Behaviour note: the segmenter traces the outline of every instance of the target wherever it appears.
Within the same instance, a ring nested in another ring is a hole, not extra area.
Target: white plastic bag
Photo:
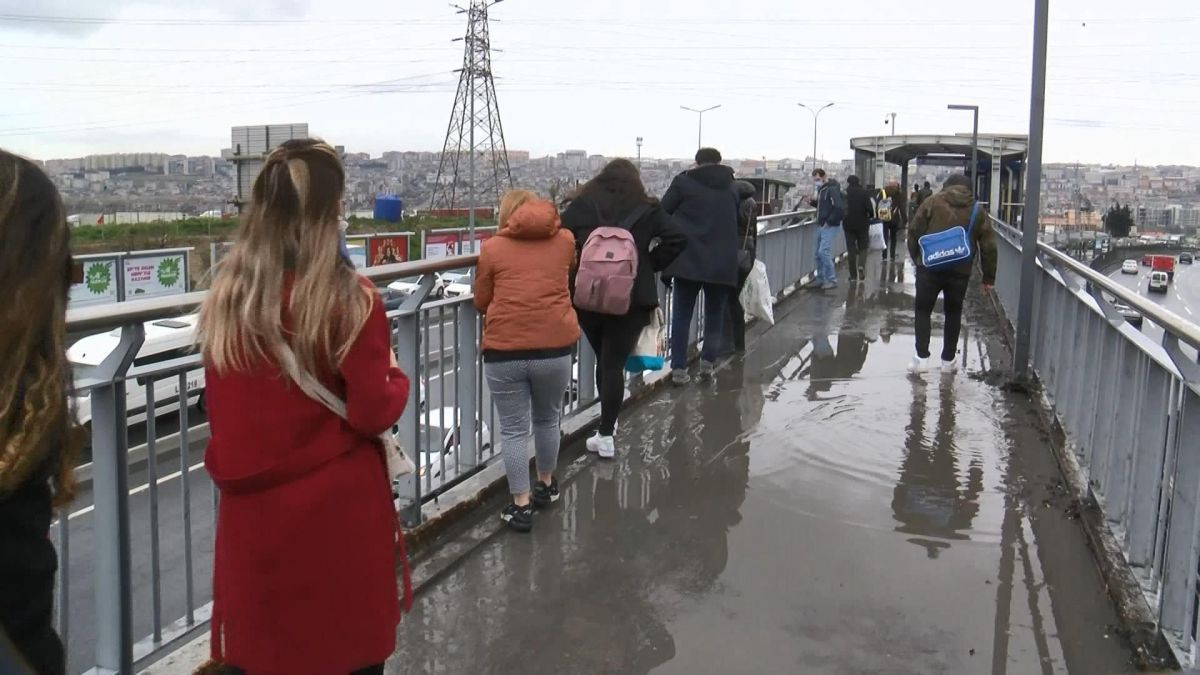
[[[885,238],[884,224],[880,221],[876,221],[871,223],[869,227],[869,249],[873,251],[882,251],[887,248]]]
[[[648,370],[657,371],[663,369],[665,365],[665,328],[662,310],[658,309],[651,316],[650,322],[642,331],[632,353],[626,359],[625,370],[631,373],[641,373]]]
[[[764,321],[771,325],[774,325],[773,310],[773,298],[771,293],[765,264],[760,260],[756,260],[743,288],[740,295],[740,300],[743,308],[747,313]]]

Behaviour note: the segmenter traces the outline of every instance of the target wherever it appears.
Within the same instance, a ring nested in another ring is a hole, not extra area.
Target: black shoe
[[[528,505],[523,507],[511,503],[501,512],[501,520],[507,523],[510,528],[518,532],[530,532],[532,528],[532,522],[533,512],[532,505]]]
[[[539,509],[548,507],[560,499],[560,494],[556,477],[552,477],[550,485],[537,481],[531,493],[531,501],[534,506]]]

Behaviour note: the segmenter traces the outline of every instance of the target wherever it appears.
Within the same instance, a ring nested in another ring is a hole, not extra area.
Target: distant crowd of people
[[[397,365],[384,306],[376,289],[356,272],[345,251],[342,219],[345,173],[337,152],[323,140],[288,140],[266,158],[233,246],[201,307],[197,339],[205,366],[210,433],[204,464],[220,492],[213,571],[212,658],[206,673],[379,673],[395,646],[395,627],[413,600],[404,540],[391,500],[395,451],[385,439],[409,403],[411,380]],[[635,164],[618,158],[558,205],[522,189],[502,196],[497,235],[482,246],[474,284],[474,305],[483,316],[483,371],[496,409],[510,496],[500,515],[509,528],[525,533],[533,528],[535,509],[550,508],[560,497],[557,469],[562,401],[572,378],[572,353],[582,334],[595,353],[601,418],[586,450],[613,459],[628,359],[648,336],[662,335],[659,280],[671,288],[670,379],[677,386],[712,377],[723,352],[745,350],[745,311],[738,300],[757,259],[756,189],[724,165],[717,149],[700,148],[693,168],[678,175],[660,200],[648,194]],[[47,533],[55,510],[71,501],[78,438],[68,400],[72,372],[65,358],[65,313],[72,272],[69,231],[60,198],[45,173],[28,161],[0,151],[0,317],[0,599],[0,658],[15,654],[32,673],[64,673],[63,646],[51,626],[56,553]],[[916,350],[910,369],[924,372],[930,357],[931,313],[940,294],[947,314],[942,362],[953,369],[964,295],[976,258],[987,289],[996,279],[996,251],[993,232],[965,176],[952,176],[936,195],[928,182],[908,196],[894,180],[876,190],[850,175],[846,190],[819,168],[813,172],[817,233],[815,289],[830,290],[839,284],[832,248],[839,229],[846,240],[850,282],[862,279],[873,224],[884,227],[883,257],[897,263],[897,242],[907,229],[906,248],[916,267]],[[689,334],[701,295],[704,309],[702,348],[694,371],[689,368]]]

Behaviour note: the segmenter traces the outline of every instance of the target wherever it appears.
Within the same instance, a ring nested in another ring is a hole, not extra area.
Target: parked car
[[[449,298],[461,297],[472,293],[473,275],[473,271],[457,271],[444,273],[442,276],[444,283],[444,297]]]
[[[388,288],[405,296],[410,295],[418,289],[425,275],[405,278],[393,282],[388,285]],[[445,283],[442,275],[434,274],[434,278],[433,287],[430,293],[430,297],[434,299],[441,298],[444,292]]]
[[[1184,264],[1193,264],[1194,260],[1193,254],[1189,252],[1182,252],[1179,256],[1179,263]]]
[[[1164,271],[1156,270],[1151,272],[1149,280],[1149,284],[1148,288],[1149,292],[1153,292],[1166,293],[1169,285],[1169,279],[1168,274]]]
[[[1112,305],[1124,318],[1127,322],[1136,327],[1141,328],[1143,324],[1143,317],[1138,311],[1127,305],[1117,302]]]
[[[428,437],[431,447],[421,452],[417,462],[419,475],[423,477],[429,474],[436,478],[442,477],[444,460],[445,473],[449,476],[455,473],[457,453],[460,447],[458,440],[460,414],[457,409],[451,407],[429,410],[428,419],[424,413],[417,418],[421,442]],[[481,455],[491,448],[491,433],[488,424],[481,420],[477,420],[478,427],[482,430]]]
[[[1138,261],[1133,259],[1128,259],[1123,262],[1121,270],[1122,274],[1138,274],[1139,270]]]
[[[194,353],[197,313],[181,317],[146,322],[144,326],[145,338],[131,366],[131,371],[185,357]],[[126,381],[126,412],[129,425],[147,421],[147,406],[146,385],[153,379],[155,418],[179,411],[180,396],[178,372],[152,376],[137,376]],[[120,344],[121,329],[88,336],[75,342],[66,353],[78,379],[85,367],[100,365]],[[203,410],[204,372],[202,365],[186,371],[186,392],[188,405]],[[78,421],[81,425],[90,425],[92,416],[90,391],[73,397]]]

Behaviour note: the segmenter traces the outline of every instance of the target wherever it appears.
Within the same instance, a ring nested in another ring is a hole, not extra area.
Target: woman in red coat
[[[405,606],[412,600],[385,461],[376,438],[400,417],[409,395],[409,380],[395,365],[388,321],[376,292],[339,252],[339,214],[345,174],[335,150],[320,140],[299,140],[287,142],[269,156],[254,186],[253,198],[231,253],[223,262],[201,311],[200,336],[205,363],[211,437],[205,465],[221,492],[215,549],[212,657],[229,671],[257,675],[344,675],[348,673],[382,673],[382,664],[393,651],[401,606],[396,580],[397,550],[401,556]],[[296,382],[311,375],[347,403],[347,421],[305,395]]]

